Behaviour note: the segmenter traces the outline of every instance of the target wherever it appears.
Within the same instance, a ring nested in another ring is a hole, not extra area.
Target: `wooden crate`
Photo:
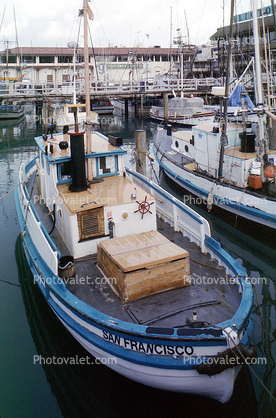
[[[190,280],[189,253],[176,245],[172,243],[156,231],[148,231],[150,232],[132,235],[126,237],[104,241],[99,244],[97,252],[98,264],[106,277],[111,279],[110,283],[123,302],[141,298],[157,293],[177,288],[190,284]]]

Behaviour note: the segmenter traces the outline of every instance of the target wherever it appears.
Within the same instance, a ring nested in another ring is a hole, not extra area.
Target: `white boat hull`
[[[248,326],[253,299],[253,292],[251,283],[243,278],[240,284],[242,291],[242,300],[233,320],[232,318],[220,325],[196,331],[196,335],[188,331],[188,335],[174,328],[157,328],[120,320],[99,311],[83,302],[67,289],[64,283],[57,275],[57,250],[39,221],[32,204],[26,218],[26,210],[28,199],[24,182],[26,171],[20,168],[20,184],[15,193],[16,206],[22,231],[22,242],[28,262],[38,285],[49,305],[59,319],[78,342],[92,355],[110,368],[130,379],[146,385],[164,390],[209,396],[223,403],[228,401],[232,395],[235,379],[240,369],[240,365],[230,368],[210,377],[205,374],[200,374],[194,367],[207,358],[216,356],[231,345],[234,337],[236,343],[248,344],[249,340],[245,327]],[[225,271],[234,276],[243,275],[243,269],[233,260],[229,262],[229,257],[210,236],[208,240],[208,229],[203,220],[191,210],[191,225],[195,219],[202,229],[199,235],[205,244],[205,248],[212,257],[219,260],[219,265],[225,267]],[[169,195],[164,190],[128,169],[128,174],[142,182],[144,188],[148,187],[160,197],[160,210],[164,210],[163,217],[170,216],[168,212],[175,203],[180,211],[182,204]],[[176,222],[181,220],[181,213],[176,211],[175,227],[179,231]],[[230,326],[235,321],[239,335]],[[35,160],[29,166],[30,171],[35,165]],[[49,282],[48,277],[54,279]]]
[[[233,392],[235,380],[241,366],[226,370],[219,374],[214,376],[201,375],[195,370],[187,370],[161,369],[154,367],[145,366],[132,362],[127,361],[109,354],[87,342],[65,324],[63,323],[76,340],[94,357],[116,372],[132,380],[145,385],[167,391],[171,391],[190,394],[206,396],[217,400],[222,403],[228,402]]]
[[[199,175],[193,171],[181,168],[172,162],[162,157],[162,152],[157,152],[156,156],[161,167],[170,179],[197,198],[186,196],[188,202],[198,204],[207,204],[208,196],[211,191],[213,194],[213,199],[212,204],[235,215],[271,228],[276,229],[276,206],[274,201],[266,199],[266,197],[257,197],[256,195],[248,193],[241,189],[235,188],[215,182],[213,179],[209,179]]]

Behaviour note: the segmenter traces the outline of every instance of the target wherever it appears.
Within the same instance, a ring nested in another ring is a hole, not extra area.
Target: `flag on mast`
[[[94,14],[91,9],[88,3],[87,6],[87,11],[88,17],[90,20],[94,20]]]

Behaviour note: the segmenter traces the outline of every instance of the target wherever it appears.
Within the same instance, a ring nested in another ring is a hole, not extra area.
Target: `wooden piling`
[[[145,130],[140,129],[135,131],[136,151],[136,171],[143,175],[146,175],[146,151],[147,153],[146,144],[146,134]]]
[[[125,119],[128,120],[129,113],[128,110],[128,98],[125,98]]]
[[[168,122],[169,117],[168,100],[168,94],[166,93],[165,92],[163,96],[164,106],[164,125],[166,126]]]

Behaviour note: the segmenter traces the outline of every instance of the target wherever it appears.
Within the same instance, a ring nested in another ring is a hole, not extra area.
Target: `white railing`
[[[126,167],[127,174],[146,191],[156,198],[156,209],[157,215],[172,226],[175,231],[180,231],[182,234],[201,247],[202,252],[208,252],[205,242],[206,237],[211,237],[210,227],[208,221],[184,203],[171,195],[155,183],[128,167]]]
[[[36,250],[37,255],[49,268],[53,275],[58,275],[58,250],[45,229],[40,218],[38,216],[28,193],[25,182],[27,173],[26,174],[25,165],[21,164],[19,172],[18,202],[19,203],[23,221],[21,226],[23,234],[29,234],[30,237]]]
[[[203,88],[210,88],[216,84],[216,78],[206,78],[204,79],[179,79],[157,80],[150,79],[146,80],[132,80],[110,81],[92,81],[90,84],[90,91],[91,95],[122,95],[142,93],[154,93],[170,91],[196,91]],[[35,96],[67,96],[73,94],[73,86],[71,82],[62,84],[53,82],[17,82],[9,85],[8,94],[5,90],[5,95],[34,97]],[[77,94],[84,94],[84,81],[78,81],[76,87]]]

